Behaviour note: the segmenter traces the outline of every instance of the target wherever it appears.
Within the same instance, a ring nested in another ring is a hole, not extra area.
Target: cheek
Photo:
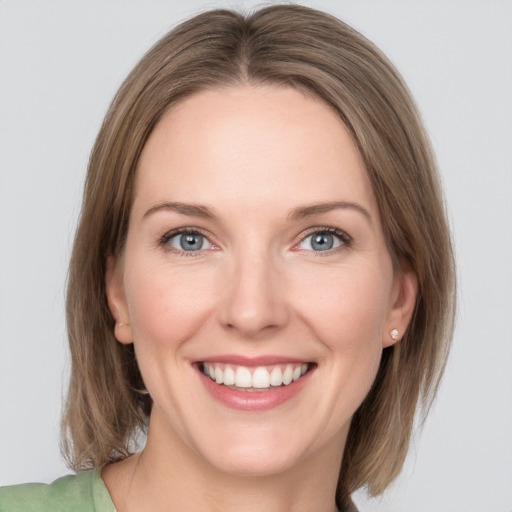
[[[333,268],[328,272],[318,271],[313,274],[309,272],[308,284],[302,278],[302,294],[296,287],[292,292],[296,298],[296,310],[304,325],[308,326],[308,334],[313,335],[318,352],[319,370],[317,375],[322,391],[321,395],[315,397],[317,410],[329,411],[324,430],[324,436],[334,436],[350,423],[350,419],[366,397],[372,386],[377,374],[382,354],[382,334],[387,315],[392,283],[392,267],[379,264],[363,264]]]
[[[390,280],[382,277],[388,274],[377,269],[373,272],[371,268],[360,272],[340,272],[337,278],[324,281],[324,293],[317,293],[309,297],[309,311],[308,322],[324,348],[324,362],[327,369],[327,382],[322,383],[326,394],[324,407],[332,411],[333,429],[336,430],[340,424],[346,424],[361,404],[371,389],[377,374],[382,355],[382,335],[385,323],[390,290]]]
[[[302,299],[297,304],[297,308],[316,336],[334,357],[333,360],[340,359],[346,364],[361,363],[361,368],[369,366],[376,367],[380,359],[382,348],[382,336],[388,311],[392,280],[390,268],[379,265],[373,267],[369,265],[356,269],[347,267],[334,270],[327,275],[317,274],[313,286],[309,285],[306,293],[296,295]]]
[[[126,291],[134,339],[139,344],[158,346],[162,349],[169,348],[174,348],[192,336],[200,328],[211,309],[215,296],[214,276],[210,273],[196,272],[192,269],[184,269],[169,268],[164,265],[156,265],[151,267],[146,266],[145,270],[140,273],[126,276]],[[142,268],[135,264],[130,268]]]

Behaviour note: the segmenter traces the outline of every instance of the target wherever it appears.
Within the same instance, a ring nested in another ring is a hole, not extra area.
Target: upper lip
[[[289,363],[303,364],[312,362],[310,360],[294,357],[275,355],[264,355],[252,357],[230,354],[224,354],[222,355],[217,355],[211,356],[195,361],[197,363],[201,362],[204,363],[221,363],[242,366],[265,366]]]

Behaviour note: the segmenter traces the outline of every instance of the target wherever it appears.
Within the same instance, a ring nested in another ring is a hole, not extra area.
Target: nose
[[[221,295],[222,299],[219,311],[220,321],[224,328],[233,332],[244,338],[257,339],[264,338],[270,333],[280,330],[288,322],[288,309],[285,299],[286,295],[283,274],[278,268],[271,255],[256,254],[252,253],[237,256],[225,274],[225,281]]]

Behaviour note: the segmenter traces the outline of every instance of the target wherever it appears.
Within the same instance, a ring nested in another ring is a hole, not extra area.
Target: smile
[[[267,391],[273,388],[278,388],[286,386],[301,379],[307,372],[310,365],[306,363],[295,363],[253,367],[212,362],[205,362],[201,364],[202,373],[213,381],[220,385],[226,386],[236,390],[247,391]]]
[[[253,411],[266,411],[279,406],[291,400],[298,395],[307,385],[318,366],[316,362],[296,361],[276,356],[266,356],[251,358],[227,355],[195,362],[194,366],[206,391],[217,401],[230,408],[248,412]]]

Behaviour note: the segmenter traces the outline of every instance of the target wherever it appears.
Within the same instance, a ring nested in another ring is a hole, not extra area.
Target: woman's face
[[[322,465],[339,463],[350,420],[374,381],[383,347],[394,343],[389,333],[394,327],[403,332],[413,296],[413,276],[395,273],[383,236],[376,200],[358,152],[345,127],[327,106],[290,88],[240,86],[197,93],[170,109],[154,130],[141,154],[123,264],[110,263],[107,279],[108,300],[116,320],[130,325],[116,327],[116,338],[125,344],[133,341],[143,379],[154,401],[149,437],[153,435],[223,471],[241,474],[271,474],[315,461]]]

